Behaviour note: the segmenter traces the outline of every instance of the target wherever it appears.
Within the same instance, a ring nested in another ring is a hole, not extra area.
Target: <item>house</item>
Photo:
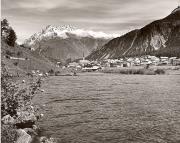
[[[23,60],[23,61],[27,59],[23,58],[13,57],[9,57],[9,59],[16,60]]]
[[[121,67],[128,67],[132,66],[132,63],[127,61],[123,61],[121,64]]]
[[[63,64],[61,62],[56,62],[56,67],[59,67]]]
[[[68,68],[81,68],[81,67],[78,63],[74,62],[68,64]]]
[[[133,62],[133,63],[135,66],[139,66],[141,63],[141,59],[137,58],[135,58]]]
[[[168,64],[169,62],[169,58],[167,57],[160,57],[160,60],[161,64]]]
[[[173,62],[174,67],[175,66],[180,65],[180,59],[174,59]]]
[[[84,60],[80,60],[79,63],[81,65],[84,67],[84,66],[89,64],[92,63],[88,60],[82,59]]]
[[[96,70],[102,69],[98,66],[94,66],[90,67],[86,67],[82,68],[82,71],[89,72],[94,71],[98,71]]]
[[[167,57],[160,57],[161,60],[166,60],[170,58]]]
[[[176,57],[172,57],[170,58],[169,59],[169,64],[173,65],[174,61],[178,58]]]

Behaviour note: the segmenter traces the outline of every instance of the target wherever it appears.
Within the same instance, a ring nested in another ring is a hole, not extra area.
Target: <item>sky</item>
[[[1,17],[7,19],[15,31],[17,35],[19,44],[21,43],[35,33],[40,31],[48,25],[60,26],[63,25],[71,25],[83,29],[91,30],[96,31],[100,31],[111,34],[119,34],[121,35],[136,28],[140,28],[153,21],[159,19],[166,17],[168,15],[177,7],[180,0],[1,0]]]

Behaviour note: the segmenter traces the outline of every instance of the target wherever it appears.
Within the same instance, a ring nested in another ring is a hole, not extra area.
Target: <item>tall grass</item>
[[[140,69],[134,68],[106,68],[102,70],[101,71],[101,72],[106,73],[110,73],[125,74],[132,74],[147,75],[152,75],[161,74],[165,74],[165,71],[161,69],[153,70],[154,69],[150,69],[138,68]]]

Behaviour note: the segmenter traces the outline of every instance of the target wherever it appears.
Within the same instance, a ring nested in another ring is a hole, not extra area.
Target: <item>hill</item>
[[[16,44],[14,47],[10,46],[5,42],[2,39],[1,44],[1,60],[7,67],[10,73],[15,74],[18,72],[20,74],[24,74],[31,71],[32,70],[39,70],[44,72],[48,72],[49,70],[54,69],[56,68],[54,64],[47,59],[37,54],[32,52],[29,50],[19,46],[19,45]]]
[[[113,39],[103,46],[92,52],[87,58],[93,60],[97,59],[118,58],[128,56],[138,56],[145,55],[149,54],[159,56],[176,56],[180,57],[180,7],[178,7],[168,16],[162,19],[153,22],[140,29],[137,29],[130,32],[120,37],[116,38]]]
[[[35,52],[32,51],[23,47],[22,47],[16,43],[16,36],[15,32],[6,19],[2,20],[1,23],[1,60],[6,66],[9,72],[14,75],[19,74],[25,74],[29,72],[31,72],[31,70],[39,70],[45,72],[47,72],[52,69],[55,69],[55,65],[51,61]]]

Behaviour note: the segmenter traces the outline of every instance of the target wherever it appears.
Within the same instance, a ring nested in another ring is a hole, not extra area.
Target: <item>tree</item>
[[[23,52],[22,54],[22,51],[18,51],[17,53],[18,61],[17,63],[19,63],[19,59],[21,55],[22,57]]]
[[[16,35],[15,31],[11,28],[13,27],[10,27],[8,21],[5,19],[4,18],[1,22],[1,36],[9,46],[14,46],[17,38]]]
[[[20,56],[22,56],[23,52],[22,54],[22,51],[18,51],[17,54],[18,59]]]
[[[1,22],[1,26],[9,26],[9,24],[7,20],[8,19],[3,19]]]
[[[4,27],[9,27],[9,24],[7,20],[5,19],[4,18],[1,22],[1,29],[6,28]]]
[[[14,47],[16,40],[17,39],[15,31],[11,28],[9,32],[9,34],[6,40],[6,41],[9,46],[13,46]]]
[[[6,36],[2,34],[4,33],[8,33],[8,29],[9,25],[8,21],[5,19],[4,18],[1,22],[1,37],[2,37]]]

